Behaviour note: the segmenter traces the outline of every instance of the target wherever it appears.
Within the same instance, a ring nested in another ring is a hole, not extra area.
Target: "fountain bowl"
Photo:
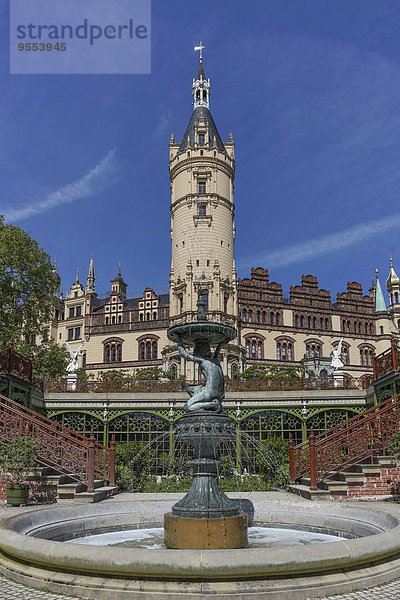
[[[191,345],[199,341],[206,341],[213,345],[220,343],[227,343],[237,337],[237,331],[233,326],[225,324],[209,321],[198,321],[188,323],[175,325],[169,328],[167,333],[170,340],[176,342],[180,339],[183,344]]]
[[[398,519],[385,511],[353,504],[314,503],[266,502],[264,494],[248,493],[246,507],[252,506],[249,516],[254,523],[266,523],[273,527],[292,528],[339,535],[343,540],[299,547],[252,548],[229,550],[187,550],[105,547],[69,544],[68,540],[96,533],[139,528],[162,522],[164,515],[180,495],[134,495],[131,502],[112,500],[104,504],[57,507],[33,511],[0,522],[0,573],[31,587],[98,600],[197,600],[207,594],[216,596],[218,600],[296,600],[352,591],[380,584],[400,576],[400,524]],[[241,493],[231,497],[244,497]]]

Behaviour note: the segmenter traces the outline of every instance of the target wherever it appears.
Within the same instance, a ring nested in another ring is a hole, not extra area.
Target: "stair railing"
[[[385,454],[389,444],[399,432],[400,414],[400,393],[392,397],[344,422],[316,436],[311,428],[308,440],[299,445],[295,446],[291,437],[289,441],[289,460],[290,480],[292,484],[298,479],[309,474],[311,490],[315,490],[319,482],[333,475],[344,468],[367,459],[373,460],[375,454]]]
[[[96,477],[108,481],[111,486],[115,485],[115,443],[113,438],[109,449],[96,441],[92,430],[90,439],[63,426],[18,403],[0,395],[0,442],[10,442],[14,437],[22,435],[31,437],[36,441],[38,452],[38,462],[43,466],[49,467],[62,474],[68,475],[71,479],[85,483],[89,492],[94,492],[94,481]]]

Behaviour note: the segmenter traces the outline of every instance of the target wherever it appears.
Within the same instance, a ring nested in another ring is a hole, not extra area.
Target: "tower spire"
[[[90,294],[95,293],[95,275],[94,266],[93,255],[92,253],[91,257],[88,274],[86,282],[86,286],[85,291],[86,294]]]
[[[375,301],[375,312],[377,313],[382,312],[386,312],[387,309],[379,279],[378,274],[379,276],[379,272],[377,268],[375,272],[376,274],[376,280]]]
[[[199,45],[194,47],[194,51],[200,51],[199,66],[196,79],[193,79],[192,92],[194,99],[194,110],[200,106],[204,106],[209,108],[210,84],[210,80],[206,78],[206,77],[203,65],[203,56],[202,51],[204,47],[201,41]]]

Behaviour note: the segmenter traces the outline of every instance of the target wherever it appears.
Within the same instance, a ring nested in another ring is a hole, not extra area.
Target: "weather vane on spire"
[[[201,63],[203,58],[202,51],[202,50],[206,47],[202,45],[202,41],[200,41],[200,45],[194,47],[194,51],[199,51],[200,53],[200,61]]]

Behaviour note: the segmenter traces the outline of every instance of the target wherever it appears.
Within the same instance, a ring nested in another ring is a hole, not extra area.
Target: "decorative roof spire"
[[[93,255],[91,255],[91,257],[88,274],[86,282],[86,287],[85,292],[86,294],[90,294],[95,293],[95,275],[94,266]]]
[[[121,277],[121,264],[119,260],[119,262],[118,275],[116,276]]]
[[[386,305],[383,294],[378,275],[379,273],[378,269],[376,269],[376,280],[375,301],[375,311],[376,313],[381,312],[386,312],[387,310]]]
[[[75,283],[79,284],[80,283],[79,280],[79,267],[77,267],[77,272],[76,279]]]
[[[395,271],[393,267],[393,262],[391,252],[390,250],[390,270],[388,278],[386,282],[386,287],[387,287],[389,294],[393,289],[394,288],[400,288],[400,280]]]
[[[200,106],[205,106],[209,109],[210,84],[210,80],[206,78],[206,77],[203,65],[203,58],[202,51],[204,47],[200,41],[200,45],[194,47],[194,51],[200,51],[200,55],[199,66],[196,79],[193,79],[192,92],[194,99],[194,109]]]

